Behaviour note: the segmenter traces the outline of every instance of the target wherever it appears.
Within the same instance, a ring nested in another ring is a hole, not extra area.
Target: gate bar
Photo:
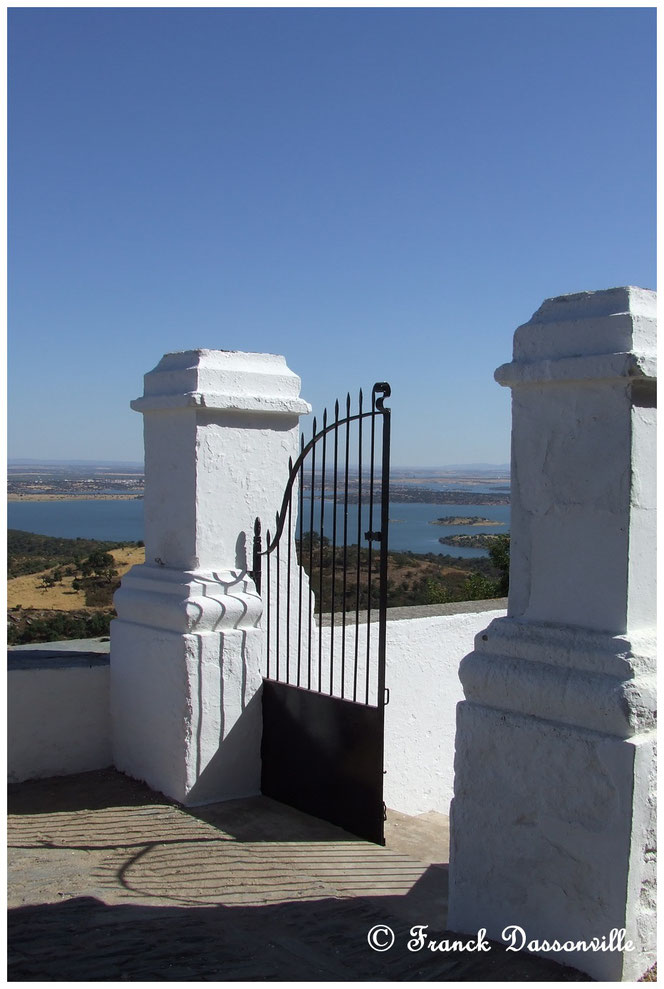
[[[381,526],[380,586],[379,609],[378,672],[378,691],[377,698],[378,704],[382,708],[386,702],[385,697],[386,632],[388,555],[389,509],[390,440],[391,424],[391,410],[383,405],[384,399],[389,397],[391,393],[390,385],[385,382],[380,384],[384,394],[377,399],[376,406],[383,415],[382,449]]]

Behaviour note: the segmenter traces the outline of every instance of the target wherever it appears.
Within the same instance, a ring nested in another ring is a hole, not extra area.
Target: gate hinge
[[[379,531],[370,531],[365,532],[364,537],[366,539],[369,541],[381,541],[382,537],[382,533]]]
[[[384,706],[388,706],[390,699],[390,694],[389,687],[385,687],[384,690],[385,691],[384,698]]]

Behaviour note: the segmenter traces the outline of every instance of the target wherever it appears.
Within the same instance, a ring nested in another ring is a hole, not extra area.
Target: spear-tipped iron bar
[[[381,476],[381,529],[380,560],[380,589],[379,612],[377,704],[384,707],[385,701],[385,674],[387,587],[388,562],[389,514],[390,435],[391,427],[391,413],[389,409],[382,408],[382,453]]]
[[[276,549],[276,679],[279,680],[280,668],[280,600],[281,596],[280,577],[280,544],[277,542]],[[277,516],[277,528],[279,523],[278,514]]]
[[[266,556],[266,637],[267,645],[266,649],[267,653],[267,677],[270,678],[270,658],[271,654],[270,633],[271,590],[270,569],[270,551]],[[270,531],[267,529],[266,537],[268,547],[270,544]]]
[[[349,461],[350,429],[350,394],[347,392],[346,409],[345,465],[344,496],[344,522],[343,545],[343,576],[342,605],[342,633],[341,656],[341,697],[345,697],[345,652],[346,610],[347,576],[348,512],[348,483]]]
[[[323,417],[323,442],[321,472],[321,505],[320,528],[319,551],[319,601],[318,605],[319,625],[318,689],[320,693],[322,686],[322,616],[323,612],[322,608],[323,596],[323,551],[325,500],[326,458],[326,442],[327,410],[324,408]]]
[[[362,526],[361,521],[362,499],[362,416],[363,397],[362,389],[359,391],[358,445],[358,504],[357,527],[357,553],[356,576],[356,610],[353,685],[353,701],[357,701],[357,686],[359,639],[359,615],[360,593],[361,563],[361,542]]]
[[[310,504],[309,552],[309,612],[308,655],[308,689],[311,689],[312,669],[312,630],[315,608],[313,598],[313,547],[314,513],[315,475],[316,449],[315,444],[312,449]],[[313,418],[312,438],[316,436],[316,418]]]
[[[371,429],[370,437],[370,478],[369,501],[369,529],[370,537],[368,543],[367,584],[367,622],[365,688],[365,703],[369,704],[370,656],[370,634],[372,580],[373,512],[375,457],[375,420],[376,416],[375,393],[372,393]]]
[[[286,602],[286,682],[290,682],[290,620],[291,580],[291,566],[292,544],[293,535],[292,530],[292,498],[288,501],[287,558],[287,579]],[[289,457],[289,478],[291,474],[293,465],[291,457]]]
[[[338,461],[338,436],[339,404],[337,399],[335,403],[334,453],[333,505],[333,528],[332,551],[332,574],[331,607],[330,660],[330,696],[333,692],[333,672],[334,650],[335,608],[336,554],[337,532],[337,483]]]
[[[297,685],[301,686],[301,655],[302,595],[303,573],[303,494],[304,468],[303,461],[301,461],[299,471],[299,509],[298,513],[299,531],[299,538],[297,558],[298,568],[299,591],[298,598],[298,642],[297,665]],[[304,434],[301,434],[300,451],[302,455],[304,444]]]

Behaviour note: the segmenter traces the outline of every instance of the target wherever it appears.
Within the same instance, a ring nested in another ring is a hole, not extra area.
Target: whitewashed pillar
[[[262,606],[250,575],[254,519],[274,520],[287,481],[289,456],[297,458],[299,416],[311,410],[299,397],[300,381],[280,356],[222,351],[198,350],[166,355],[145,378],[144,396],[130,404],[144,415],[145,459],[145,563],[129,571],[114,599],[118,617],[111,625],[111,700],[115,767],[190,806],[260,792],[260,699],[262,634],[259,628]]]
[[[635,950],[537,952],[605,981],[636,980],[655,961],[655,385],[656,296],[652,291],[629,287],[549,299],[515,335],[513,361],[496,370],[496,381],[513,389],[511,561],[508,617],[494,620],[475,640],[475,650],[461,662],[460,674],[466,699],[458,706],[450,874],[449,925],[452,930],[473,932],[484,926],[497,941],[510,924],[523,928],[529,941],[590,941],[624,929]]]

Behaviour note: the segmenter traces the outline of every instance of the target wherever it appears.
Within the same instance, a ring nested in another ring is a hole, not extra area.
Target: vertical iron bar
[[[381,523],[380,568],[379,624],[378,647],[377,695],[378,716],[380,720],[380,730],[381,764],[384,768],[384,735],[386,692],[385,686],[387,586],[388,563],[389,499],[390,446],[391,412],[384,407],[384,398],[389,396],[391,392],[389,385],[383,385],[384,396],[378,402],[379,409],[382,414],[382,451],[381,474]],[[384,845],[384,830],[382,836]]]
[[[280,579],[280,539],[276,546],[276,679],[279,680],[280,668],[280,600],[281,596]],[[277,512],[277,522],[276,520],[277,532],[279,527],[279,517]]]
[[[370,655],[370,626],[371,604],[372,578],[373,520],[374,476],[375,466],[374,462],[375,456],[375,419],[376,415],[375,392],[372,392],[371,427],[370,456],[370,479],[369,502],[369,531],[367,577],[367,630],[366,653],[365,698],[365,703],[369,704]]]
[[[334,470],[333,493],[333,526],[332,549],[332,579],[330,619],[331,626],[330,637],[330,695],[333,695],[333,671],[334,649],[335,609],[336,551],[337,529],[337,481],[338,459],[338,435],[339,403],[336,399],[335,406],[334,443]]]
[[[344,524],[343,547],[343,564],[342,617],[342,642],[341,671],[342,699],[345,695],[345,654],[346,610],[347,578],[347,550],[348,528],[348,482],[349,460],[350,422],[350,394],[347,392],[346,410],[345,469],[344,492]]]
[[[357,580],[356,593],[355,649],[354,654],[353,695],[353,701],[357,700],[357,684],[359,637],[359,610],[361,566],[360,562],[361,554],[361,540],[362,526],[361,519],[362,497],[362,418],[363,396],[361,388],[359,394],[358,443],[358,505],[357,528],[357,561],[356,576]]]
[[[308,689],[311,689],[312,661],[312,628],[315,608],[313,600],[313,540],[314,518],[315,474],[316,450],[315,442],[312,448],[311,484],[310,495],[310,518],[309,541],[309,613],[308,656]],[[316,435],[316,418],[314,417],[313,421],[312,436],[312,440]]]
[[[325,496],[326,446],[326,440],[327,410],[324,408],[323,417],[323,429],[322,438],[323,442],[321,472],[321,505],[320,528],[319,555],[319,625],[318,689],[320,693],[322,686],[322,618],[323,612],[322,608],[323,594],[323,555],[324,521]]]
[[[386,625],[388,558],[389,507],[390,438],[391,426],[391,413],[389,408],[385,409],[381,400],[382,424],[381,511],[380,575],[379,620],[377,701],[379,708],[384,708],[385,698]]]
[[[290,610],[291,588],[291,564],[292,542],[292,488],[288,503],[287,554],[287,574],[286,599],[286,683],[290,682]],[[289,482],[292,472],[292,458],[289,456]]]
[[[297,555],[299,587],[298,606],[298,642],[297,665],[297,685],[301,686],[301,648],[302,596],[303,568],[303,505],[304,465],[302,460],[300,463],[298,483],[299,485],[299,542]],[[300,451],[300,456],[302,455],[304,444],[304,434],[301,432]]]
[[[270,558],[271,554],[269,550],[271,539],[269,530],[267,530],[266,536],[268,551],[266,558],[266,580],[267,584],[266,607],[266,622],[267,644],[267,678],[270,678],[270,657],[271,653],[270,638],[270,620],[271,598],[270,563]]]

